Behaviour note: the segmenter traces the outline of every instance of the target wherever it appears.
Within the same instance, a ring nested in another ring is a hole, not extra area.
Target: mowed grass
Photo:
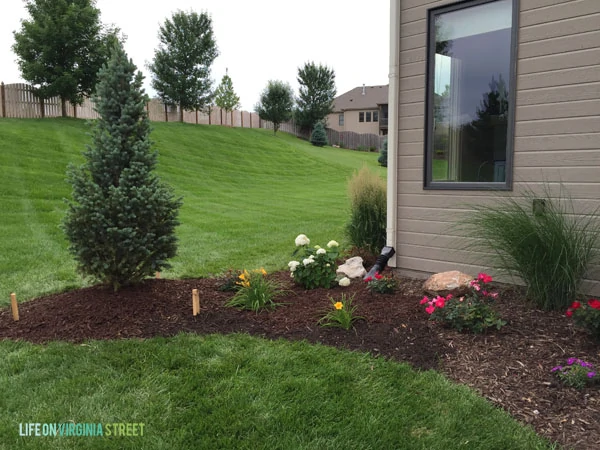
[[[243,335],[207,336],[180,335],[173,338],[138,341],[89,342],[83,345],[56,343],[43,346],[5,341],[0,347],[0,396],[3,406],[0,410],[0,448],[45,449],[83,448],[88,449],[320,449],[529,449],[548,448],[548,443],[463,386],[455,385],[433,371],[416,374],[409,366],[366,355],[298,342],[268,341]],[[144,423],[144,436],[78,437],[19,437],[19,423],[73,423]]]
[[[332,239],[343,241],[343,228],[349,216],[346,183],[352,172],[365,164],[385,177],[385,171],[376,164],[377,155],[334,148],[318,148],[283,132],[275,136],[269,131],[173,123],[153,123],[152,138],[159,153],[158,173],[183,199],[178,230],[179,254],[172,262],[173,268],[162,277],[200,277],[222,273],[229,269],[264,267],[269,271],[284,268],[294,249],[294,239],[298,233],[305,233],[316,243],[324,244]],[[67,243],[59,226],[67,207],[63,199],[71,196],[71,186],[65,181],[68,163],[82,164],[86,144],[90,143],[90,125],[84,120],[64,119],[31,120],[1,119],[0,124],[0,165],[3,173],[0,192],[0,208],[2,212],[0,248],[0,304],[7,304],[10,292],[16,292],[19,301],[85,284],[67,250]]]

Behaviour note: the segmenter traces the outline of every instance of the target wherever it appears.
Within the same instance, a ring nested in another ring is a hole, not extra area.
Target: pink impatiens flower
[[[420,300],[420,305],[424,305],[425,303],[429,302],[429,298],[426,296],[425,295],[421,301]]]
[[[435,310],[435,307],[431,304],[425,309],[427,313],[431,315]]]

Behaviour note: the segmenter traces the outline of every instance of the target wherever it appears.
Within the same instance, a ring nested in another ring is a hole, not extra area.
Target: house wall
[[[343,128],[338,125],[338,113],[330,114],[328,117],[328,127],[338,131],[352,131],[358,133],[369,133],[379,135],[379,121],[375,122],[359,122],[359,112],[365,112],[370,111],[372,115],[375,112],[379,113],[379,109],[365,109],[363,110],[346,110],[344,113],[344,124]]]
[[[558,192],[561,181],[574,200],[576,213],[600,207],[600,0],[520,0],[519,12],[515,140],[514,145],[513,191],[504,194],[519,195],[525,186],[540,191],[545,181],[550,182],[553,192]],[[400,2],[390,9],[398,15],[392,21],[391,37],[399,33],[399,44],[393,45],[399,64],[391,74],[398,88],[397,99],[390,89],[390,104],[396,101],[398,118],[394,126],[397,161],[395,173],[397,190],[395,205],[388,213],[395,214],[393,233],[396,256],[393,265],[415,274],[422,274],[457,269],[473,274],[486,269],[495,275],[488,256],[465,250],[466,240],[454,226],[469,218],[470,205],[492,203],[498,194],[484,191],[423,190],[427,19],[427,9],[456,2],[452,0],[391,0]],[[582,288],[590,294],[600,295],[600,266],[595,265]],[[395,23],[399,23],[399,30],[395,30]]]

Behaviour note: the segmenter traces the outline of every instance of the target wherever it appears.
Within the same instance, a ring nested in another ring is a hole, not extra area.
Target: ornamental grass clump
[[[586,303],[582,303],[578,301],[573,302],[566,312],[566,316],[574,319],[576,325],[587,330],[596,340],[600,341],[600,300],[596,299],[591,299]]]
[[[358,248],[364,248],[377,255],[385,245],[386,241],[387,211],[386,185],[384,180],[365,166],[359,171],[354,173],[348,184],[348,190],[351,207],[351,213],[350,220],[346,227],[346,233],[351,244]]]
[[[352,305],[355,295],[348,297],[343,293],[340,300],[336,301],[334,298],[330,297],[332,308],[319,320],[318,324],[322,326],[339,327],[348,330],[351,328],[354,322],[365,318],[355,315],[358,306]]]
[[[572,357],[567,360],[565,365],[560,365],[553,368],[551,370],[562,382],[564,385],[578,389],[582,389],[600,382],[600,373],[597,372],[592,364],[577,358]]]
[[[425,296],[421,301],[420,305],[427,305],[425,310],[429,315],[430,320],[461,331],[466,330],[476,333],[481,333],[492,327],[498,329],[507,324],[498,315],[490,305],[498,296],[497,292],[492,292],[487,284],[492,281],[492,277],[481,272],[476,279],[470,282],[471,294],[456,298],[450,294],[445,297],[438,296],[432,299]]]
[[[239,281],[236,282],[238,289],[236,293],[226,304],[225,306],[236,307],[257,312],[264,309],[273,309],[280,304],[274,302],[275,297],[279,295],[283,292],[280,284],[273,280],[267,279],[267,272],[263,268],[251,271],[244,270],[238,277]]]
[[[527,288],[527,297],[544,310],[564,310],[577,298],[580,285],[589,267],[599,256],[598,249],[600,245],[600,217],[597,209],[588,213],[575,212],[572,199],[561,188],[557,199],[551,195],[549,186],[546,184],[543,195],[538,195],[528,188],[521,200],[511,197],[502,198],[495,206],[474,205],[475,211],[464,226],[470,236],[474,238],[473,247],[486,252],[493,251],[498,260],[494,264],[507,273],[523,280]]]
[[[333,240],[329,241],[325,249],[317,245],[310,247],[310,240],[305,234],[301,234],[296,237],[295,242],[297,248],[293,254],[298,256],[298,260],[289,261],[288,265],[291,276],[295,282],[301,285],[306,289],[314,289],[319,287],[326,288],[330,288],[334,285],[336,278],[336,261],[339,255],[339,243]]]

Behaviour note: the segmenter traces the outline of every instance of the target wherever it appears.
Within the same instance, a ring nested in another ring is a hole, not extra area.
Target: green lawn
[[[377,155],[332,148],[318,148],[285,133],[275,136],[269,131],[169,123],[154,123],[153,139],[159,152],[158,172],[184,200],[180,218],[182,223],[177,232],[180,241],[178,257],[173,260],[173,268],[162,276],[175,278],[205,276],[250,265],[271,270],[283,268],[289,260],[297,234],[305,233],[315,242],[325,243],[332,239],[343,242],[343,227],[349,216],[346,183],[352,172],[365,164],[385,176],[385,171],[377,165]],[[7,304],[10,292],[16,292],[19,300],[83,285],[83,279],[76,273],[74,263],[67,251],[67,243],[59,226],[66,207],[63,199],[70,196],[71,189],[65,180],[66,167],[71,162],[82,163],[85,146],[90,141],[89,128],[85,121],[56,119],[36,120],[2,119],[0,123],[0,166],[3,170],[0,193],[0,206],[2,213],[0,251],[0,304]]]
[[[433,371],[417,374],[407,366],[362,354],[302,343],[272,342],[241,335],[200,337],[189,334],[167,339],[160,338],[144,341],[91,342],[84,345],[53,343],[46,346],[7,342],[0,345],[0,396],[3,406],[0,410],[0,448],[47,449],[95,448],[100,449],[267,449],[314,450],[337,449],[525,449],[548,448],[545,442],[468,389],[454,384]],[[144,423],[144,435],[135,437],[19,437],[19,423],[71,423]]]
[[[393,448],[438,449],[522,449],[549,448],[546,442],[464,387],[453,384],[435,372],[417,373],[404,365],[365,355],[301,343],[271,342],[244,336],[180,336],[175,338],[40,345],[0,341],[0,449],[142,448],[147,449],[203,448],[292,449],[389,449]],[[154,124],[153,138],[160,152],[159,173],[184,199],[179,231],[180,251],[169,277],[202,276],[232,268],[284,268],[293,250],[295,236],[302,232],[321,245],[333,239],[343,242],[342,232],[349,213],[345,184],[352,172],[365,164],[385,175],[376,165],[377,155],[332,148],[319,149],[288,135],[273,136],[269,131],[175,124]],[[81,153],[89,139],[85,122],[76,120],[4,120],[0,120],[0,166],[4,169],[0,197],[2,212],[0,250],[0,302],[7,305],[9,292],[16,291],[20,300],[81,284],[59,226],[71,188],[64,181],[67,163],[82,161]],[[144,423],[145,435],[138,437],[19,437],[19,423],[72,423]]]

